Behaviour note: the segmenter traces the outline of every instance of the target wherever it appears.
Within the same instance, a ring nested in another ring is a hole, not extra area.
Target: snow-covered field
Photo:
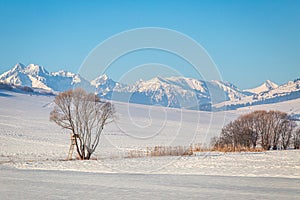
[[[100,145],[93,156],[94,160],[84,161],[65,161],[69,147],[69,133],[61,129],[49,120],[53,97],[29,95],[0,90],[0,199],[18,199],[23,196],[28,199],[43,197],[43,193],[51,194],[48,199],[67,199],[78,195],[82,197],[86,194],[82,191],[90,186],[92,189],[99,185],[99,193],[91,192],[85,196],[97,199],[102,196],[113,199],[120,196],[131,199],[138,198],[142,194],[149,195],[153,192],[160,192],[161,196],[155,194],[153,198],[167,197],[180,198],[213,197],[209,195],[218,192],[227,194],[234,199],[241,197],[251,198],[251,193],[256,193],[258,198],[269,199],[280,197],[291,199],[297,199],[300,194],[300,151],[293,150],[283,151],[273,151],[253,153],[221,153],[215,152],[199,153],[193,156],[175,157],[159,157],[125,158],[130,150],[141,150],[158,145],[169,146],[187,146],[192,143],[208,143],[212,136],[218,135],[222,126],[242,114],[258,109],[275,109],[291,113],[299,113],[300,99],[281,103],[242,108],[234,111],[209,113],[188,110],[170,109],[162,107],[135,105],[130,105],[123,103],[115,103],[117,115],[114,123],[110,124],[105,128]],[[73,193],[66,190],[72,190],[72,186],[83,189]],[[66,184],[66,189],[59,187]],[[41,191],[34,193],[34,188]],[[83,181],[76,186],[78,180]],[[51,189],[57,189],[57,194]],[[223,197],[219,193],[217,197]]]

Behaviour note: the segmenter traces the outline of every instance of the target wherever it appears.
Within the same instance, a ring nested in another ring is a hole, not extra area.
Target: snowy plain
[[[233,199],[239,199],[243,197],[250,199],[272,199],[279,197],[290,199],[297,199],[300,195],[300,151],[293,150],[283,151],[272,151],[252,153],[230,153],[208,152],[198,153],[192,156],[176,157],[157,157],[125,158],[131,150],[144,150],[148,147],[160,146],[187,146],[193,143],[208,144],[211,137],[219,134],[222,126],[242,114],[259,109],[274,109],[292,113],[299,113],[300,99],[280,103],[241,108],[235,111],[217,112],[209,112],[173,109],[163,107],[138,105],[115,102],[117,114],[114,123],[109,124],[104,130],[99,147],[93,156],[93,160],[85,161],[74,160],[66,161],[70,143],[70,134],[49,121],[49,114],[53,106],[52,102],[54,97],[30,95],[0,90],[0,199],[20,199],[23,195],[24,199],[38,199],[48,193],[47,199],[68,199],[72,197],[93,199],[114,199],[118,197],[137,199],[143,195],[150,195],[149,199],[157,199],[169,197],[174,199],[183,198],[194,199],[198,197],[216,198],[227,197]]]

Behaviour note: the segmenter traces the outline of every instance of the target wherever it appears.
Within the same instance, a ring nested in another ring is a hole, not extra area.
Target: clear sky
[[[101,1],[91,0],[87,1],[65,0],[39,0],[34,1],[26,0],[0,0],[0,73],[10,69],[15,63],[20,62],[24,64],[34,63],[45,66],[49,71],[56,71],[60,69],[77,72],[84,59],[95,46],[109,37],[120,32],[135,28],[148,27],[159,27],[172,29],[183,33],[194,39],[204,47],[217,65],[224,80],[231,82],[243,89],[256,86],[268,79],[280,84],[299,77],[300,73],[300,0],[246,0],[242,1],[220,0],[211,0],[207,1],[199,0],[184,0],[180,1],[172,0],[122,0],[118,1],[112,0]],[[113,78],[120,75],[117,66],[107,74]],[[187,77],[193,72],[186,72]]]

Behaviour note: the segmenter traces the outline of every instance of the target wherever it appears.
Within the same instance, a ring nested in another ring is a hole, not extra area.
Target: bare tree
[[[281,141],[283,149],[285,149],[286,150],[289,146],[291,141],[293,129],[296,127],[296,123],[293,121],[286,119],[282,121],[280,131]]]
[[[274,111],[272,110],[268,112],[264,111],[257,111],[253,113],[255,116],[255,120],[257,121],[256,126],[259,131],[260,129],[261,141],[262,147],[266,150],[271,148],[274,150],[278,149],[282,131],[285,131],[284,127],[284,121],[288,121],[289,122],[287,113],[286,113],[279,111]]]
[[[256,117],[258,124],[259,130],[260,128],[261,140],[261,145],[264,150],[267,150],[271,149],[272,145],[272,128],[273,124],[269,113],[265,111],[257,111],[257,115]]]
[[[249,115],[253,115],[254,119],[253,123],[252,130],[259,133],[260,137],[260,143],[263,149],[267,150],[271,149],[271,148],[275,150],[279,148],[280,142],[281,140],[281,144],[284,149],[285,149],[289,146],[291,137],[291,132],[294,128],[294,123],[293,121],[289,119],[289,115],[286,113],[279,111],[256,111],[252,113]]]
[[[300,147],[300,127],[296,129],[293,133],[293,137],[294,149],[299,149]]]
[[[243,128],[246,133],[247,134],[249,138],[251,143],[250,146],[252,145],[253,149],[255,149],[256,148],[259,137],[258,129],[257,131],[255,124],[256,126],[256,117],[255,113],[249,113],[251,114],[246,114],[241,117],[240,117],[243,122]]]
[[[104,126],[108,123],[112,121],[114,113],[114,109],[113,105],[109,102],[101,101],[99,97],[91,93],[88,93],[82,89],[78,88],[76,89],[63,92],[56,96],[54,101],[55,105],[54,109],[50,112],[50,120],[54,122],[63,128],[71,131],[75,139],[75,142],[78,155],[82,160],[89,159],[95,150],[99,143],[101,133],[102,133]]]
[[[214,141],[211,141],[216,145],[218,145],[218,148],[231,148],[234,152],[236,149],[245,148],[250,148],[253,143],[252,139],[253,135],[253,131],[248,127],[247,127],[244,119],[242,118],[238,118],[238,119],[226,125],[222,130],[221,135],[219,139],[215,138],[214,137]]]

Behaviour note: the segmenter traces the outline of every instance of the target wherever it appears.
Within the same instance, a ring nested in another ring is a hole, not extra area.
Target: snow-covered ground
[[[188,197],[184,192],[191,192],[190,199],[199,196],[205,197],[212,192],[227,192],[234,199],[244,196],[249,198],[252,190],[259,195],[259,191],[269,191],[268,195],[260,194],[260,198],[288,197],[287,199],[296,199],[300,189],[295,184],[299,186],[300,178],[300,151],[293,150],[283,151],[273,151],[253,153],[221,153],[215,152],[199,153],[193,156],[175,157],[159,157],[125,158],[130,150],[141,150],[158,145],[169,146],[187,146],[192,143],[208,143],[211,137],[219,134],[222,126],[242,114],[258,109],[275,109],[291,113],[300,113],[300,99],[274,104],[247,107],[233,111],[212,113],[208,112],[174,109],[161,107],[137,105],[122,103],[115,103],[117,115],[114,123],[110,124],[105,128],[100,145],[93,156],[94,160],[84,161],[65,161],[69,147],[69,133],[61,129],[55,124],[49,121],[49,114],[53,106],[52,103],[53,97],[22,94],[0,90],[0,188],[1,192],[0,199],[9,199],[9,195],[21,185],[31,185],[37,188],[47,185],[57,187],[64,184],[63,179],[53,181],[57,176],[65,177],[66,184],[74,185],[77,181],[71,177],[83,178],[82,188],[86,188],[96,177],[102,177],[103,184],[99,180],[91,184],[92,188],[107,183],[105,188],[112,189],[103,195],[111,198],[115,197],[107,194],[115,192],[120,195],[127,190],[133,192],[134,188],[149,194],[156,191],[167,197],[167,190],[175,192],[172,197]],[[68,198],[68,191],[65,197],[59,195],[63,194],[60,189],[56,196],[49,196],[50,199],[57,198]],[[25,197],[32,198],[39,198],[30,194],[30,187],[26,192]],[[139,195],[132,192],[132,196],[123,196],[131,199]],[[276,190],[276,187],[282,188],[282,193]],[[246,184],[255,184],[256,189]],[[49,176],[50,178],[43,180],[42,176]],[[121,176],[121,184],[116,183]],[[223,184],[213,183],[213,179],[217,181]],[[240,196],[233,193],[236,189]],[[176,196],[176,190],[182,195]],[[256,183],[262,184],[261,189]],[[18,195],[11,196],[14,200]],[[202,187],[206,187],[207,194]],[[38,194],[47,188],[44,187]],[[129,183],[135,183],[129,187]],[[70,185],[65,187],[71,189]]]
[[[141,199],[149,200],[156,199],[229,199],[233,200],[248,199],[283,199],[294,200],[299,199],[299,189],[300,179],[295,179],[264,177],[239,177],[188,175],[158,174],[133,174],[127,173],[121,174],[93,173],[89,173],[65,171],[22,170],[17,170],[9,168],[4,168],[0,166],[0,198],[3,199],[132,199],[130,200]]]
[[[150,174],[184,174],[205,175],[228,176],[259,177],[273,177],[296,178],[300,178],[300,151],[291,150],[291,151],[252,153],[219,153],[215,152],[203,153],[194,156],[172,157],[154,157],[132,158],[119,158],[84,161],[70,161],[48,160],[23,161],[9,162],[4,165],[14,167],[20,169],[58,170],[69,171],[75,171],[99,173],[127,173]]]

